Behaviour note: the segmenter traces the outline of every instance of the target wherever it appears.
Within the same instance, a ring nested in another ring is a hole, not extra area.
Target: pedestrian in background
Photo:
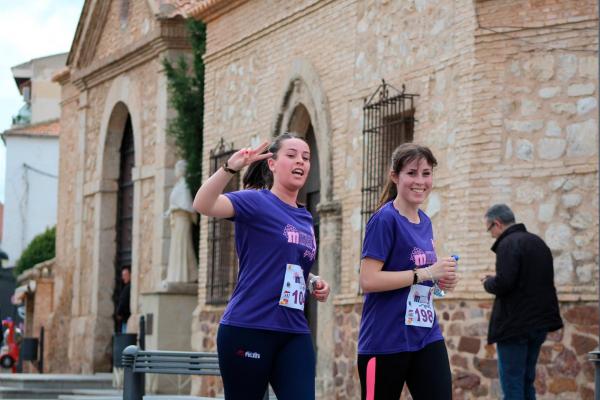
[[[498,204],[489,208],[485,215],[484,220],[487,231],[496,239],[491,249],[496,255],[496,274],[482,278],[484,289],[495,296],[488,332],[488,344],[497,343],[498,368],[501,385],[505,400],[536,399],[534,385],[537,361],[541,347],[546,338],[547,333],[560,329],[563,325],[559,312],[559,307],[554,280],[553,257],[549,248],[541,238],[527,231],[523,223],[516,224],[512,210],[506,204]]]
[[[121,333],[127,333],[127,322],[131,314],[130,309],[131,273],[129,267],[123,267],[121,271],[121,277],[123,284],[123,286],[120,293],[116,311],[117,326],[120,328]]]

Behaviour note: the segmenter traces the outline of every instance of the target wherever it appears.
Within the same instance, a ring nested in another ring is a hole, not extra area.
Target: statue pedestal
[[[197,304],[197,283],[190,283],[168,282],[163,281],[157,291],[141,293],[140,297],[142,313],[146,316],[146,350],[192,351],[191,344],[191,336],[192,314]],[[146,374],[146,389],[148,393],[164,393],[190,395],[190,381],[184,377],[166,375]]]

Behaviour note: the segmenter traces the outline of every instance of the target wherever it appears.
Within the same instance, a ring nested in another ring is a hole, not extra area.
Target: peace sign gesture
[[[270,143],[269,141],[265,141],[253,149],[251,148],[243,148],[236,152],[228,159],[227,164],[228,168],[238,171],[256,161],[263,160],[269,158],[274,154],[270,152],[264,153],[263,152],[268,149]]]

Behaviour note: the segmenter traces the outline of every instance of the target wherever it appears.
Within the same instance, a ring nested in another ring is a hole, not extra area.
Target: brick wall
[[[355,366],[356,339],[361,307],[358,286],[360,239],[360,193],[362,170],[362,100],[374,91],[382,78],[396,87],[406,84],[407,92],[417,94],[415,141],[431,146],[439,162],[430,199],[424,207],[432,217],[439,253],[460,253],[461,282],[455,293],[437,304],[451,357],[456,398],[487,398],[499,395],[494,347],[484,343],[492,298],[481,289],[480,276],[494,271],[493,239],[486,233],[481,216],[492,203],[508,202],[520,220],[549,243],[555,257],[556,279],[566,328],[548,338],[539,361],[540,398],[589,398],[593,379],[585,353],[597,345],[597,311],[587,325],[580,316],[597,309],[598,255],[597,74],[597,22],[595,6],[591,1],[574,4],[549,0],[523,2],[507,1],[367,2],[341,1],[298,2],[292,6],[275,7],[267,1],[249,1],[208,23],[205,109],[206,155],[222,136],[239,147],[247,146],[253,139],[269,137],[282,104],[291,62],[299,57],[310,62],[318,74],[328,102],[324,106],[331,117],[330,148],[318,150],[331,152],[334,200],[342,204],[340,287],[335,289],[335,361],[333,371],[336,399],[358,398],[359,389]],[[206,271],[200,270],[199,304],[193,322],[193,348],[215,350],[213,337],[222,308],[205,306]],[[219,392],[213,383],[196,382],[193,392],[203,394]],[[201,266],[206,264],[206,241],[201,241]],[[204,223],[202,237],[208,233]]]

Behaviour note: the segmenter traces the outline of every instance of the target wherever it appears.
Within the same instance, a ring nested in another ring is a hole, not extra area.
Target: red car
[[[4,333],[4,339],[0,348],[0,367],[5,368],[11,368],[13,373],[16,373],[16,367],[19,357],[19,347],[20,331],[15,327],[15,323],[9,318],[2,321],[2,326]]]

